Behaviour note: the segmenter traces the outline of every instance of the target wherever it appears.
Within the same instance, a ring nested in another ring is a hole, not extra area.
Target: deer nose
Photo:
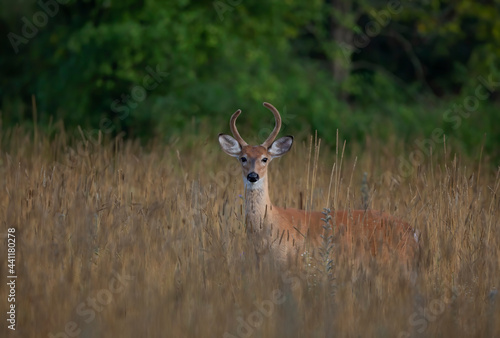
[[[252,172],[250,173],[249,173],[247,177],[248,181],[252,182],[253,183],[258,181],[259,179],[259,175],[257,173],[253,172]]]

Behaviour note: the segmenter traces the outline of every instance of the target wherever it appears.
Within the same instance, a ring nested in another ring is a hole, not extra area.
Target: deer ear
[[[241,145],[232,137],[228,135],[223,134],[219,134],[219,137],[218,137],[220,145],[223,151],[229,155],[235,157],[239,157],[240,154],[242,150]]]
[[[293,143],[293,136],[285,136],[273,142],[269,148],[268,149],[269,154],[274,158],[282,156],[290,150]]]

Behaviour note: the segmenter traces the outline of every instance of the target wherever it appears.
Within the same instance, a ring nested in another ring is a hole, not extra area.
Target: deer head
[[[281,127],[281,118],[277,109],[271,104],[264,102],[263,105],[271,111],[275,118],[275,125],[274,129],[267,139],[260,145],[251,146],[246,143],[240,135],[236,126],[236,121],[242,110],[237,110],[232,116],[230,120],[230,128],[234,137],[223,134],[219,134],[219,142],[223,151],[229,155],[237,158],[241,164],[244,183],[248,189],[254,189],[262,186],[262,182],[266,179],[267,169],[270,162],[275,158],[282,156],[290,150],[293,142],[293,136],[286,136],[274,141]]]

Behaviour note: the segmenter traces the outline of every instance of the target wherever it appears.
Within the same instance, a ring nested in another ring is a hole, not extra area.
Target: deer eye
[[[242,163],[245,163],[247,160],[247,158],[245,157],[241,157],[240,159]]]
[[[268,158],[264,158],[263,157],[262,162],[266,163],[268,160]]]

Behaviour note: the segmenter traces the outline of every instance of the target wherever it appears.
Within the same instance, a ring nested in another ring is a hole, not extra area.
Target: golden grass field
[[[321,145],[319,151],[308,141],[297,141],[291,152],[270,165],[270,188],[272,201],[277,205],[321,210],[325,207],[359,209],[367,195],[370,209],[384,210],[407,221],[419,230],[421,251],[416,271],[408,279],[400,275],[396,257],[390,262],[373,261],[367,266],[358,267],[354,262],[355,253],[331,254],[333,274],[328,273],[321,264],[309,257],[288,269],[277,269],[270,258],[257,261],[245,235],[242,211],[243,186],[238,162],[218,149],[217,135],[195,135],[142,145],[119,138],[98,144],[81,137],[66,136],[63,128],[51,138],[17,129],[2,132],[0,148],[0,219],[1,223],[0,268],[2,279],[7,277],[7,228],[16,228],[16,295],[17,329],[12,331],[2,324],[0,337],[421,337],[500,337],[500,331],[500,206],[500,170],[485,155],[473,161],[465,158],[442,145],[407,177],[398,175],[398,154],[403,153],[396,140],[384,144],[371,140],[363,145],[346,145],[346,155],[342,156],[342,145]],[[0,300],[5,325],[8,311],[7,289],[2,281]],[[367,172],[368,192],[362,193],[362,179]]]

